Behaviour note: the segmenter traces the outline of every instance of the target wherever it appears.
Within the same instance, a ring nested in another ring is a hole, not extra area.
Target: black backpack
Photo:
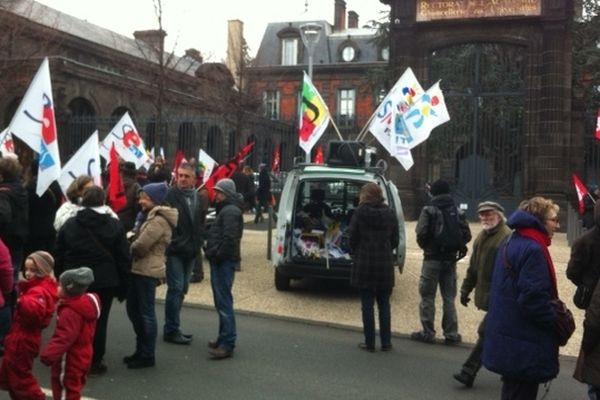
[[[465,248],[468,241],[464,234],[461,224],[461,212],[456,206],[452,206],[443,208],[439,208],[435,206],[430,206],[430,214],[432,217],[431,221],[432,237],[433,243],[440,253],[446,254],[459,252]]]

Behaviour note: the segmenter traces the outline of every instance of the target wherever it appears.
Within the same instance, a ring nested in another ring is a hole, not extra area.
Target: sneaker
[[[418,332],[413,332],[410,337],[411,340],[427,343],[431,344],[435,343],[435,337],[428,335],[421,331],[416,331]]]
[[[132,361],[127,364],[127,368],[130,369],[138,369],[152,367],[155,365],[155,358],[153,357],[139,357],[132,360]]]
[[[98,362],[93,362],[90,367],[89,374],[90,375],[102,375],[106,373],[107,372],[107,368],[106,364],[102,361]]]
[[[368,352],[375,352],[375,348],[373,345],[369,345],[365,343],[359,343],[358,346],[359,349],[364,350]]]
[[[444,344],[450,346],[456,345],[461,343],[462,342],[462,338],[460,334],[458,334],[454,337],[446,337],[444,341]]]
[[[213,360],[218,360],[228,358],[233,356],[233,350],[228,350],[225,348],[221,346],[218,347],[213,349],[209,349],[209,354]]]
[[[467,387],[469,388],[473,386],[473,384],[475,377],[467,373],[463,370],[461,370],[460,373],[456,373],[453,375],[454,379],[461,383]]]

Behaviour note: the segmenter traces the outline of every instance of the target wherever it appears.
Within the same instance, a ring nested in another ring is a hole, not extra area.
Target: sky
[[[270,22],[292,21],[321,19],[333,24],[334,8],[334,0],[219,0],[215,1],[179,0],[162,0],[163,29],[167,32],[166,45],[167,51],[174,51],[178,55],[183,55],[186,49],[193,48],[199,49],[206,61],[218,62],[225,60],[227,41],[227,20],[238,19],[244,23],[244,36],[249,47],[251,57],[256,54],[266,26]],[[158,25],[154,4],[155,0],[111,0],[89,1],[57,0],[36,0],[39,2],[68,14],[74,16],[129,37],[133,37],[133,32],[138,30],[157,29]],[[346,11],[356,11],[359,16],[359,26],[366,24],[369,20],[381,18],[380,10],[389,12],[389,7],[376,0],[346,0]]]

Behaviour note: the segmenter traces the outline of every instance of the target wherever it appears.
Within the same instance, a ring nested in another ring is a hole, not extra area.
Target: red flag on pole
[[[175,155],[172,172],[171,183],[173,184],[176,180],[177,175],[177,171],[179,167],[184,160],[184,154],[182,150],[178,149],[177,148]]]
[[[322,145],[320,144],[318,145],[317,145],[313,159],[313,163],[320,164],[324,164],[324,159]]]
[[[123,183],[120,176],[118,155],[115,149],[114,142],[111,145],[109,156],[109,173],[108,196],[108,205],[116,212],[125,206],[126,202],[126,198]]]
[[[280,166],[280,148],[279,144],[278,144],[274,146],[273,154],[271,166],[271,171],[274,172],[279,172]]]
[[[235,171],[238,167],[241,162],[250,151],[254,145],[254,141],[244,146],[237,155],[230,160],[226,163],[219,165],[213,172],[209,178],[205,181],[203,186],[207,189],[210,201],[214,201],[214,185],[221,179],[230,177]]]
[[[595,138],[600,140],[600,109],[598,109],[597,116],[597,121],[595,133]]]
[[[582,182],[577,176],[577,175],[573,173],[572,175],[572,179],[574,184],[578,199],[578,212],[583,215],[584,209],[584,197],[590,194],[588,194],[588,190],[584,184]]]

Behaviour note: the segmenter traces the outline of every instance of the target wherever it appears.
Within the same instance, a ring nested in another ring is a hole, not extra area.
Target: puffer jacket
[[[586,311],[584,322],[584,332],[582,342],[582,347],[577,362],[577,366],[573,377],[580,381],[600,388],[600,280],[595,287],[590,304]]]
[[[553,297],[554,288],[544,252],[539,243],[518,233],[519,228],[531,228],[546,234],[544,226],[535,216],[517,209],[508,220],[508,226],[517,230],[499,247],[495,260],[486,325],[482,362],[486,368],[503,376],[515,379],[543,383],[556,377],[559,371],[558,350],[558,337],[555,330],[556,316],[550,301]]]
[[[593,227],[585,232],[574,241],[571,249],[571,253],[566,272],[567,277],[577,286],[583,285],[592,290],[596,285],[600,276],[600,246],[597,245],[600,243],[600,202],[598,202],[594,209],[594,223]]]
[[[217,214],[215,220],[208,231],[205,254],[208,259],[217,263],[229,260],[236,261],[240,261],[240,244],[243,232],[243,223],[242,206],[243,198],[241,194],[237,193],[227,197],[221,202],[216,204],[216,208]]]
[[[14,398],[31,399],[44,398],[39,385],[32,373],[33,360],[39,354],[42,330],[49,325],[54,312],[57,296],[57,283],[52,277],[47,276],[23,281],[17,283],[18,297],[10,329],[4,340],[5,352],[0,369],[0,388],[8,390]]]
[[[399,230],[397,217],[391,208],[380,201],[379,203],[365,203],[360,205],[353,214],[348,231],[353,263],[351,273],[350,284],[355,287],[367,289],[385,289],[394,287],[395,276],[393,266],[393,249],[397,247],[399,242]]]
[[[57,314],[57,321],[54,333],[43,349],[40,358],[45,365],[51,366],[51,379],[54,398],[80,398],[75,396],[76,392],[80,392],[82,388],[79,384],[85,382],[84,376],[86,375],[91,363],[93,348],[92,344],[97,320],[101,313],[99,297],[94,293],[85,293],[80,295],[64,298],[59,302]],[[63,380],[70,383],[66,388],[68,393],[64,393]]]
[[[160,279],[165,277],[165,251],[171,240],[172,232],[173,228],[177,225],[178,214],[178,210],[174,208],[165,206],[156,206],[149,211],[147,216],[135,238],[131,245],[131,252],[133,257],[132,264],[132,273],[155,278]]]

